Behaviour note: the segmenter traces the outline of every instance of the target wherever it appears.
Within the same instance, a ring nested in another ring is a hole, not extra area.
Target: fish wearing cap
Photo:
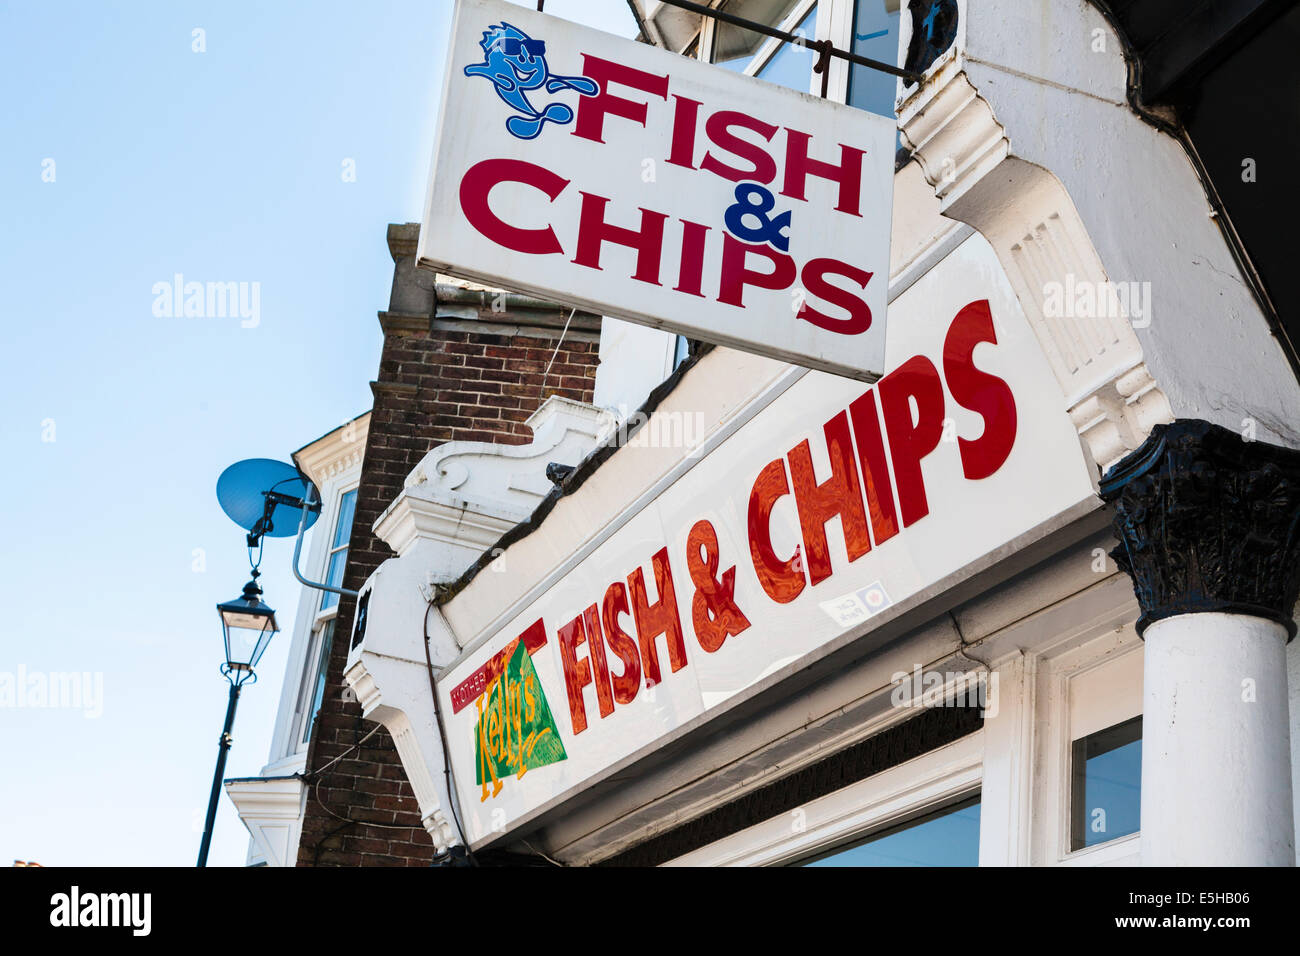
[[[528,92],[543,89],[549,94],[569,89],[588,96],[597,94],[597,86],[592,80],[579,76],[551,75],[545,57],[545,42],[533,39],[509,23],[503,21],[485,30],[480,45],[484,52],[485,62],[464,67],[465,76],[482,76],[492,81],[500,99],[517,112],[506,120],[507,131],[519,139],[533,139],[539,135],[547,121],[562,125],[572,121],[574,112],[567,104],[556,102],[548,103],[540,111],[529,101]]]

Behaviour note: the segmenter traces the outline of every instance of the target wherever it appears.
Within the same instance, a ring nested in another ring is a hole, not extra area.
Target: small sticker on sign
[[[892,604],[882,584],[878,581],[866,587],[832,600],[822,602],[820,606],[840,627],[847,628],[860,624],[888,607]]]

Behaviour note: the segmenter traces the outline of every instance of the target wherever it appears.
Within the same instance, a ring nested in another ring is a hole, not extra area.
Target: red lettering
[[[727,165],[718,160],[710,150],[700,164],[700,169],[711,172],[731,182],[756,181],[765,184],[771,183],[776,177],[777,169],[775,161],[762,147],[734,135],[729,131],[733,127],[747,129],[757,133],[769,142],[779,128],[743,113],[723,110],[710,115],[705,125],[706,134],[715,145],[750,164],[749,170]]]
[[[929,513],[920,461],[936,448],[942,436],[945,403],[942,383],[933,364],[927,357],[917,355],[880,380],[876,388],[888,437],[903,526],[907,527]],[[917,408],[917,421],[913,423],[912,402]]]
[[[809,442],[804,440],[789,453],[789,465],[800,522],[810,582],[815,585],[833,573],[824,524],[833,517],[839,515],[850,563],[872,549],[850,434],[847,412],[842,411],[825,424],[824,430],[831,466],[831,476],[819,485],[815,478]]]
[[[694,158],[698,112],[702,103],[674,93],[675,105],[670,155],[665,162],[694,170]]]
[[[791,602],[801,593],[806,584],[800,565],[801,558],[798,547],[790,560],[784,561],[774,553],[770,537],[770,516],[776,501],[789,492],[784,459],[776,459],[765,466],[756,478],[749,500],[747,524],[751,557],[760,584],[769,597],[782,604]]]
[[[692,623],[698,641],[702,649],[711,654],[720,649],[727,637],[740,634],[752,625],[735,600],[735,565],[718,574],[721,565],[720,550],[716,532],[710,520],[702,519],[694,524],[688,534],[686,547],[688,571],[696,590],[692,603]]]
[[[971,440],[959,437],[958,442],[964,476],[972,480],[984,479],[996,472],[1007,459],[1014,444],[1017,428],[1017,410],[1011,389],[1003,379],[978,369],[973,362],[973,349],[981,342],[997,343],[988,300],[979,300],[966,305],[954,319],[946,336],[943,351],[943,372],[950,392],[958,404],[981,415],[985,427],[980,438]]]
[[[744,308],[743,296],[746,286],[776,290],[788,288],[796,277],[795,261],[789,256],[771,249],[764,245],[743,243],[728,233],[724,233],[720,282],[719,302]],[[772,265],[772,272],[760,272],[746,268],[746,258],[751,253],[766,258]]]
[[[602,604],[605,639],[608,646],[623,663],[622,673],[612,677],[613,698],[620,704],[628,704],[634,700],[639,690],[641,673],[640,658],[636,642],[624,631],[619,622],[619,616],[629,613],[627,591],[622,582],[614,582],[606,591]]]
[[[674,290],[697,296],[704,297],[702,290],[703,262],[706,236],[711,227],[682,219],[683,228],[678,283]]]
[[[578,659],[576,652],[577,646],[587,641],[587,636],[582,615],[558,629],[558,640],[574,734],[582,733],[587,726],[582,689],[593,681],[588,659]]]
[[[605,653],[605,645],[601,627],[600,615],[597,605],[593,604],[582,615],[588,640],[589,656],[595,668],[595,682],[599,711],[602,718],[609,716],[614,711],[614,703],[610,686],[610,676]]]
[[[633,615],[647,687],[652,687],[662,681],[655,641],[661,635],[665,636],[672,671],[676,672],[686,665],[685,645],[667,550],[666,546],[654,554],[651,560],[659,601],[652,605],[648,603],[643,570],[639,566],[628,577]]]
[[[787,128],[787,142],[783,196],[806,201],[806,180],[808,176],[817,176],[837,183],[839,187],[836,210],[859,217],[863,157],[866,151],[840,144],[841,158],[839,165],[811,159],[808,154],[811,135]]]
[[[868,511],[870,515],[874,544],[878,546],[896,534],[898,529],[892,484],[887,464],[874,390],[870,389],[850,404],[849,412],[858,451]]]
[[[659,286],[659,272],[665,225],[667,215],[640,208],[641,224],[640,231],[609,225],[603,215],[610,199],[581,191],[582,200],[577,248],[574,263],[600,270],[600,259],[603,243],[608,242],[634,249],[637,253],[636,268],[632,278]]]
[[[831,284],[824,279],[827,274],[845,276],[864,290],[873,274],[834,259],[824,258],[813,258],[805,264],[801,273],[803,286],[807,294],[819,298],[839,307],[848,313],[848,318],[837,319],[813,308],[806,300],[797,318],[807,321],[822,329],[846,335],[860,334],[870,328],[872,320],[871,311],[864,300],[855,294]]]
[[[490,209],[489,194],[494,186],[503,182],[515,182],[531,186],[544,193],[552,203],[570,182],[545,168],[522,160],[504,159],[489,159],[477,163],[464,174],[459,191],[460,204],[467,220],[480,233],[497,244],[513,251],[530,254],[547,254],[564,251],[552,228],[525,229],[505,223]]]
[[[583,55],[583,75],[597,83],[599,91],[595,96],[580,96],[573,134],[603,144],[603,126],[605,115],[610,114],[630,120],[642,126],[646,125],[648,104],[611,94],[607,89],[611,82],[656,96],[666,100],[669,81],[668,76],[653,74],[588,54]]]

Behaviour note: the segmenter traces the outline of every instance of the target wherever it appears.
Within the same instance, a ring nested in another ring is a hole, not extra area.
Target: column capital
[[[1293,639],[1298,629],[1292,615],[1300,588],[1300,452],[1262,442],[1245,440],[1237,433],[1202,420],[1184,419],[1156,426],[1143,444],[1115,464],[1101,480],[1100,495],[1114,506],[1113,529],[1120,543],[1111,553],[1118,566],[1132,578],[1142,613],[1136,625],[1139,635],[1153,622],[1176,615],[1199,612],[1223,612],[1261,617],[1282,624]]]

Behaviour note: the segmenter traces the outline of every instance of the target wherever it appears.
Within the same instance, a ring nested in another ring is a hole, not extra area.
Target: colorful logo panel
[[[525,642],[519,640],[504,669],[493,677],[476,701],[479,715],[476,725],[476,782],[482,786],[481,801],[497,796],[503,786],[502,779],[512,774],[519,780],[528,771],[567,759],[566,752]]]

